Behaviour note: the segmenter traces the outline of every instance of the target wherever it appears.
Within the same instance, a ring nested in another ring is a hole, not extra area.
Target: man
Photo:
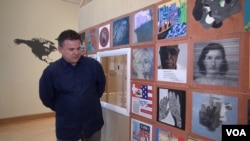
[[[106,81],[103,69],[99,62],[91,58],[82,56],[81,55],[80,44],[81,46],[80,36],[78,33],[72,30],[65,30],[59,35],[58,40],[58,49],[62,56],[62,57],[50,65],[44,70],[39,82],[39,93],[41,101],[44,105],[52,110],[56,113],[56,133],[57,141],[79,141],[80,139],[83,141],[100,141],[101,135],[101,129],[104,123],[100,101],[105,88]]]
[[[172,45],[170,46],[161,46],[159,52],[160,56],[161,66],[157,67],[160,69],[177,69],[177,62],[179,51],[178,45]]]

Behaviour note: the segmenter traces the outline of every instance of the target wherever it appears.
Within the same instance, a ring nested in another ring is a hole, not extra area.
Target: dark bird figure
[[[32,53],[42,61],[43,61],[49,64],[50,62],[51,64],[52,59],[49,58],[49,54],[52,52],[56,51],[57,49],[54,44],[54,43],[48,40],[40,38],[32,38],[31,40],[17,39],[14,40],[14,44],[15,43],[18,45],[22,43],[27,45],[27,46],[31,48]]]

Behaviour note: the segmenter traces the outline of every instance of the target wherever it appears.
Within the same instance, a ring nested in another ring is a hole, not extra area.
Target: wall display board
[[[149,84],[143,84],[136,82],[132,82],[131,91],[132,89],[131,96],[131,112],[138,115],[151,119],[152,119],[153,111],[153,91],[153,86]]]
[[[106,71],[107,85],[105,93],[101,99],[103,107],[118,113],[115,118],[119,123],[120,114],[129,117],[131,124],[124,128],[129,129],[131,141],[139,141],[143,140],[151,141],[174,140],[182,141],[186,140],[191,141],[220,141],[222,136],[222,124],[250,124],[250,74],[250,52],[250,35],[244,27],[250,24],[243,21],[243,17],[249,14],[240,10],[244,6],[242,0],[222,1],[208,1],[218,7],[206,6],[205,1],[197,0],[194,2],[186,0],[162,0],[154,4],[120,16],[94,26],[84,30],[86,38],[86,54],[95,58],[102,58],[103,67]],[[222,16],[222,19],[216,19],[214,13],[210,16],[208,11],[196,12],[206,7],[211,8],[210,14],[218,9],[221,10],[225,8],[227,12],[222,14],[220,10],[217,16]],[[129,49],[125,54],[118,53],[120,49],[124,50]],[[230,2],[235,4],[230,7]]]
[[[134,79],[138,79],[153,80],[154,76],[154,47],[145,47],[141,48],[133,48],[132,51],[132,71],[131,78]]]
[[[185,141],[185,139],[183,137],[179,136],[177,136],[168,131],[164,130],[160,128],[156,128],[156,140],[154,141]]]
[[[132,32],[132,43],[134,44],[138,43],[147,42],[153,41],[154,18],[154,12],[153,7],[148,7],[150,8],[147,8],[137,11],[136,12],[132,14],[132,29],[131,34]]]
[[[142,121],[131,118],[131,141],[153,141],[152,138],[152,131],[153,133],[152,125],[147,123],[143,122]]]
[[[125,45],[129,44],[129,38],[130,40],[129,32],[130,28],[129,27],[129,16],[125,16],[127,17],[124,17],[114,20],[112,25],[113,25],[112,35],[113,47],[122,46],[120,45]]]
[[[192,95],[192,132],[196,134],[198,134],[217,141],[221,140],[221,125],[224,124],[238,124],[238,98],[233,96],[220,95],[216,94],[209,93],[193,92]]]
[[[184,44],[165,45],[162,45],[158,47],[157,54],[158,58],[157,71],[157,80],[160,81],[172,82],[181,83],[186,83],[187,81],[187,52],[188,48],[186,43],[182,43]]]
[[[222,85],[226,86],[237,87],[239,82],[239,38],[234,38],[230,39],[226,39],[210,41],[195,43],[194,46],[194,78],[193,78],[195,83],[213,85]]]
[[[105,24],[107,25],[104,25],[100,27],[99,28],[99,49],[103,49],[110,48],[110,24]]]
[[[180,90],[157,87],[157,94],[158,98],[157,102],[157,121],[180,129],[185,130],[185,126],[186,108],[186,93],[184,90]]]
[[[168,1],[159,5],[158,6],[157,23],[158,21],[158,33],[157,38],[160,39],[173,38],[178,37],[185,36],[187,31],[187,0],[172,0]]]

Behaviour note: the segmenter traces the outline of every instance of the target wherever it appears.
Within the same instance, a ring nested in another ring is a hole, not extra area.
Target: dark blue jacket
[[[92,58],[86,57],[81,57],[78,63],[74,66],[67,62],[62,58],[58,60],[51,64],[44,70],[39,82],[39,92],[40,98],[43,104],[47,107],[55,111],[56,115],[56,132],[57,138],[64,140],[76,140],[80,139],[81,131],[87,137],[91,136],[95,132],[101,129],[104,123],[101,106],[100,99],[105,89],[106,80],[104,72],[100,63]]]

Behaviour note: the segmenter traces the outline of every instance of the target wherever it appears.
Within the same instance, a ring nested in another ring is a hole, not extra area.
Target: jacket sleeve
[[[54,105],[55,99],[55,92],[53,86],[52,79],[50,75],[47,70],[45,70],[42,75],[39,82],[39,95],[41,102],[42,100],[43,105],[44,105],[54,111],[55,109]]]
[[[100,63],[98,61],[97,64],[97,82],[96,80],[97,89],[99,97],[100,98],[101,98],[105,89],[106,83],[106,79],[104,71]]]

